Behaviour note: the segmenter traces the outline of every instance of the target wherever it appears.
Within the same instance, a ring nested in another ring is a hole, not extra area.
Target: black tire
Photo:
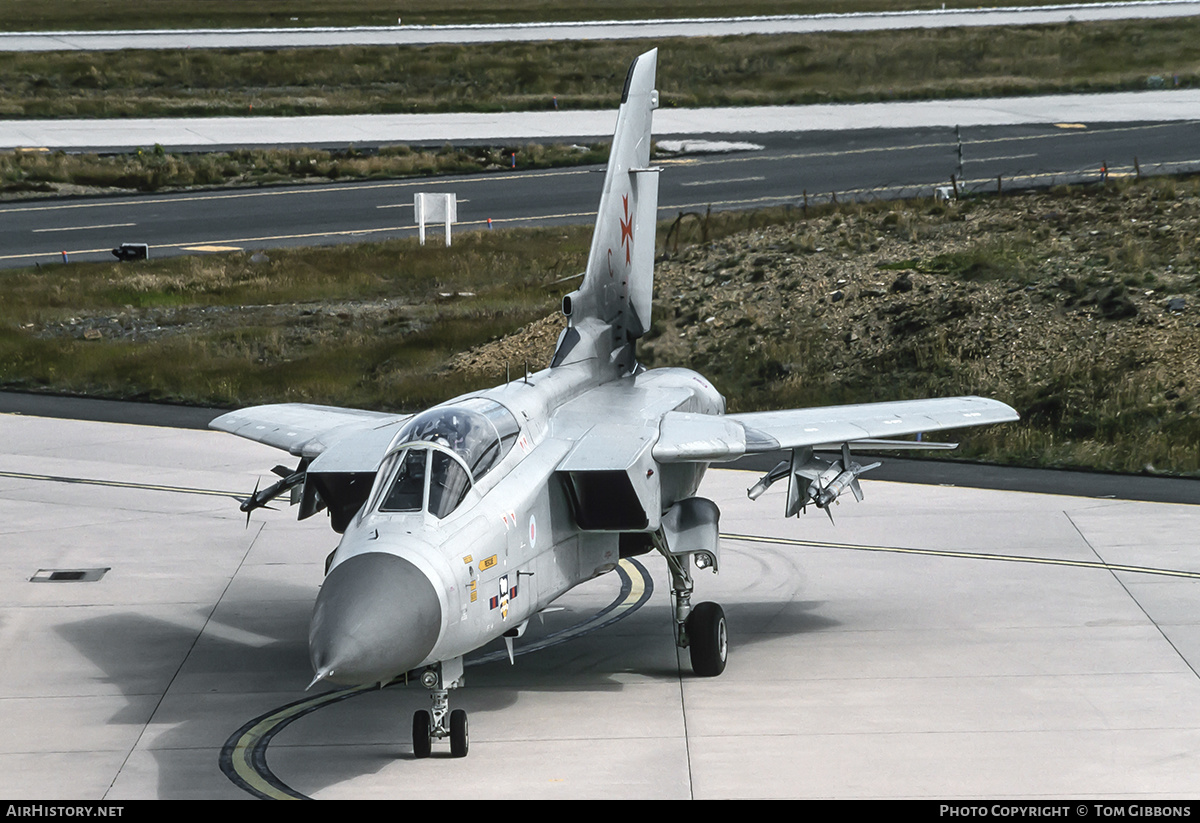
[[[726,623],[722,608],[717,603],[705,602],[694,607],[687,620],[686,627],[689,640],[690,659],[694,673],[702,677],[714,677],[720,675],[725,669],[727,658],[728,645]]]
[[[414,757],[419,759],[429,757],[431,752],[431,718],[429,712],[420,710],[414,713],[413,722],[413,745]]]
[[[451,756],[457,758],[466,756],[469,748],[469,742],[467,713],[463,710],[452,710],[450,717],[450,732]]]

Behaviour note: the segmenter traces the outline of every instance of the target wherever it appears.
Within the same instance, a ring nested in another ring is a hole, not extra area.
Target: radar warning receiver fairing
[[[652,50],[635,59],[625,83],[586,272],[579,288],[561,301],[566,323],[548,369],[488,390],[465,395],[413,416],[297,404],[262,406],[222,415],[211,426],[289,451],[301,461],[296,469],[274,468],[283,479],[242,502],[247,513],[289,490],[303,520],[324,508],[341,536],[314,606],[308,646],[317,684],[382,685],[409,674],[431,690],[432,711],[415,713],[412,744],[417,757],[429,755],[432,740],[448,738],[455,757],[468,753],[467,713],[449,710],[448,690],[463,685],[463,656],[500,637],[511,646],[531,618],[571,588],[614,570],[622,557],[655,551],[665,558],[673,590],[677,644],[688,649],[694,673],[718,676],[726,666],[728,644],[724,611],[715,603],[692,604],[692,568],[720,570],[719,509],[696,494],[707,465],[767,451],[791,454],[748,492],[754,499],[776,480],[788,479],[785,515],[799,515],[810,502],[826,511],[845,489],[862,499],[858,476],[875,466],[853,462],[850,443],[896,448],[939,448],[942,444],[894,439],[906,435],[1016,420],[1016,412],[994,399],[964,397],[725,415],[725,399],[703,376],[683,368],[646,369],[636,361],[635,342],[650,329],[659,169],[649,165],[657,52]],[[832,461],[813,456],[815,449],[839,453]]]

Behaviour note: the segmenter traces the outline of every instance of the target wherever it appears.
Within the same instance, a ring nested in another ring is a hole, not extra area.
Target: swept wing
[[[376,467],[395,429],[411,416],[307,404],[276,404],[253,407],[228,413],[212,421],[209,427],[282,449],[300,458],[316,458],[335,444],[353,439],[370,441],[372,447],[368,458]]]
[[[740,423],[747,432],[747,452],[751,453],[893,437],[1014,421],[1018,419],[1018,414],[1006,404],[987,398],[968,396],[799,409],[731,414],[726,418]]]
[[[878,447],[920,446],[916,443],[889,443],[888,439],[912,434],[932,432],[1018,420],[1018,414],[1006,404],[985,397],[958,397],[730,414],[720,417],[674,412],[664,415],[653,454],[659,462],[726,462],[748,454],[816,447],[837,448],[840,444],[857,442]],[[940,444],[930,444],[934,448],[945,447]]]

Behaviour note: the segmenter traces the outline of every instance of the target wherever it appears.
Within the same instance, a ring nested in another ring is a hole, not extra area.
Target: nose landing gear
[[[433,739],[450,739],[451,757],[465,757],[469,749],[469,740],[467,714],[464,710],[449,710],[448,689],[463,685],[463,659],[459,657],[429,666],[421,675],[421,683],[431,691],[432,711],[419,710],[414,713],[412,738],[414,757],[420,759],[431,755]]]

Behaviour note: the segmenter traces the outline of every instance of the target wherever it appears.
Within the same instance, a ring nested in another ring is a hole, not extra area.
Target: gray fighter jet
[[[1017,420],[1014,409],[990,399],[966,397],[725,415],[726,400],[703,376],[683,368],[646,369],[638,363],[634,344],[650,328],[659,169],[649,165],[657,53],[652,50],[635,59],[626,79],[587,268],[581,286],[561,301],[566,324],[547,369],[409,416],[299,404],[261,406],[220,416],[212,427],[284,449],[300,459],[298,469],[276,468],[281,480],[242,502],[247,513],[289,490],[302,520],[325,508],[340,539],[314,606],[309,641],[315,683],[381,684],[412,675],[431,691],[432,712],[417,711],[412,725],[415,756],[429,756],[432,740],[448,738],[453,756],[468,751],[467,715],[449,708],[448,690],[463,684],[463,656],[500,637],[511,646],[531,619],[569,589],[615,569],[620,558],[655,551],[663,556],[671,579],[678,645],[687,648],[695,675],[717,676],[725,669],[728,645],[725,616],[717,603],[692,604],[692,568],[719,570],[718,506],[696,494],[707,466],[755,453],[791,453],[748,492],[753,499],[778,479],[789,478],[785,515],[798,515],[809,503],[826,510],[846,488],[861,500],[858,476],[871,468],[852,461],[849,443],[898,448],[947,446],[895,439],[903,435]]]

